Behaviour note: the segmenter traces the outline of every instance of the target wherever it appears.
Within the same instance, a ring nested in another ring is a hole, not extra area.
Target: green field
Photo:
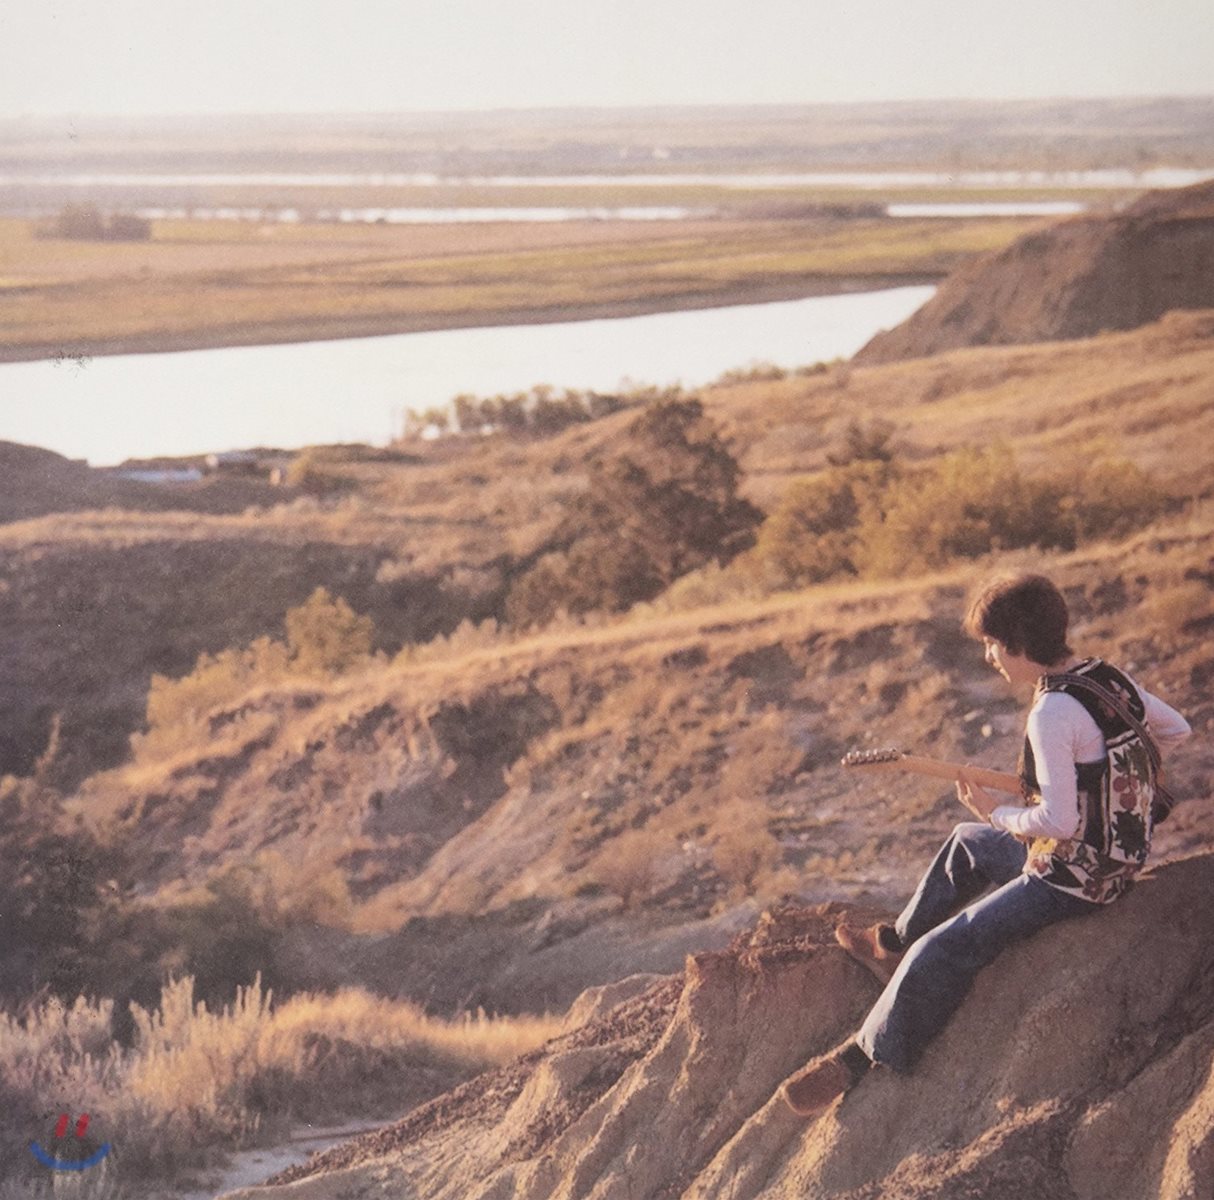
[[[448,226],[266,225],[225,221],[157,221],[147,242],[106,243],[39,237],[30,221],[0,220],[0,357],[11,360],[98,353],[244,344],[610,315],[803,296],[937,279],[974,255],[1005,245],[1036,222],[1018,219],[976,221],[819,218]]]

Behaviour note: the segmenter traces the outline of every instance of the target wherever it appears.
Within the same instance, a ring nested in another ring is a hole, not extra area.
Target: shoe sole
[[[901,957],[889,960],[875,959],[858,944],[848,944],[840,928],[835,928],[835,940],[854,961],[865,967],[883,987],[888,984],[896,970]]]

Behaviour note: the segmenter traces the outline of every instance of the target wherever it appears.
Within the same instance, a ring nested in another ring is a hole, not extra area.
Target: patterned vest
[[[1095,721],[1106,741],[1105,761],[1076,764],[1080,824],[1077,834],[1069,840],[1038,838],[1030,846],[1025,870],[1040,877],[1046,884],[1093,902],[1106,904],[1124,893],[1148,857],[1153,825],[1152,812],[1155,784],[1149,753],[1141,738],[1106,704],[1086,690],[1043,675],[1036,692],[1063,691],[1081,703]],[[1138,721],[1144,718],[1143,702],[1126,675],[1099,659],[1088,659],[1070,673],[1086,677],[1117,694]],[[1040,803],[1033,753],[1026,736],[1019,770],[1025,794]]]

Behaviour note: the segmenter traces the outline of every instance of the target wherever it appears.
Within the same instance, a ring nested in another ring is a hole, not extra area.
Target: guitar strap
[[[1084,675],[1068,673],[1047,676],[1048,683],[1078,688],[1094,695],[1111,709],[1140,739],[1147,752],[1151,765],[1155,798],[1162,813],[1156,815],[1156,820],[1162,820],[1174,807],[1175,799],[1159,780],[1162,767],[1162,755],[1156,743],[1143,723],[1136,718],[1119,695]]]

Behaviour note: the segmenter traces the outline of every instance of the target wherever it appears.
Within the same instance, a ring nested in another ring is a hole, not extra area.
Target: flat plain
[[[149,242],[86,242],[38,236],[35,222],[0,219],[0,362],[82,354],[202,348],[607,316],[771,300],[936,280],[976,253],[1005,245],[1033,223],[1023,220],[958,221],[810,218],[782,220],[595,221],[453,225],[272,224],[228,221],[156,221]]]
[[[1007,244],[1034,223],[1023,218],[896,220],[882,216],[888,203],[1069,199],[1096,207],[1116,206],[1138,190],[1132,184],[1094,189],[1068,171],[1208,168],[1214,161],[1214,102],[1190,98],[1163,100],[805,106],[798,107],[165,119],[134,122],[34,119],[0,121],[0,361],[263,343],[592,317],[773,300],[939,279],[975,255]],[[562,208],[672,207],[686,210],[683,219],[400,225],[316,220],[319,212],[366,208]],[[45,235],[67,205],[93,206],[103,214],[155,209],[201,213],[223,207],[265,211],[262,220],[154,219],[145,242],[81,241]],[[861,186],[855,173],[887,176],[884,184]],[[283,224],[268,214],[292,208],[300,220]],[[803,181],[822,171],[837,176],[832,184]]]

